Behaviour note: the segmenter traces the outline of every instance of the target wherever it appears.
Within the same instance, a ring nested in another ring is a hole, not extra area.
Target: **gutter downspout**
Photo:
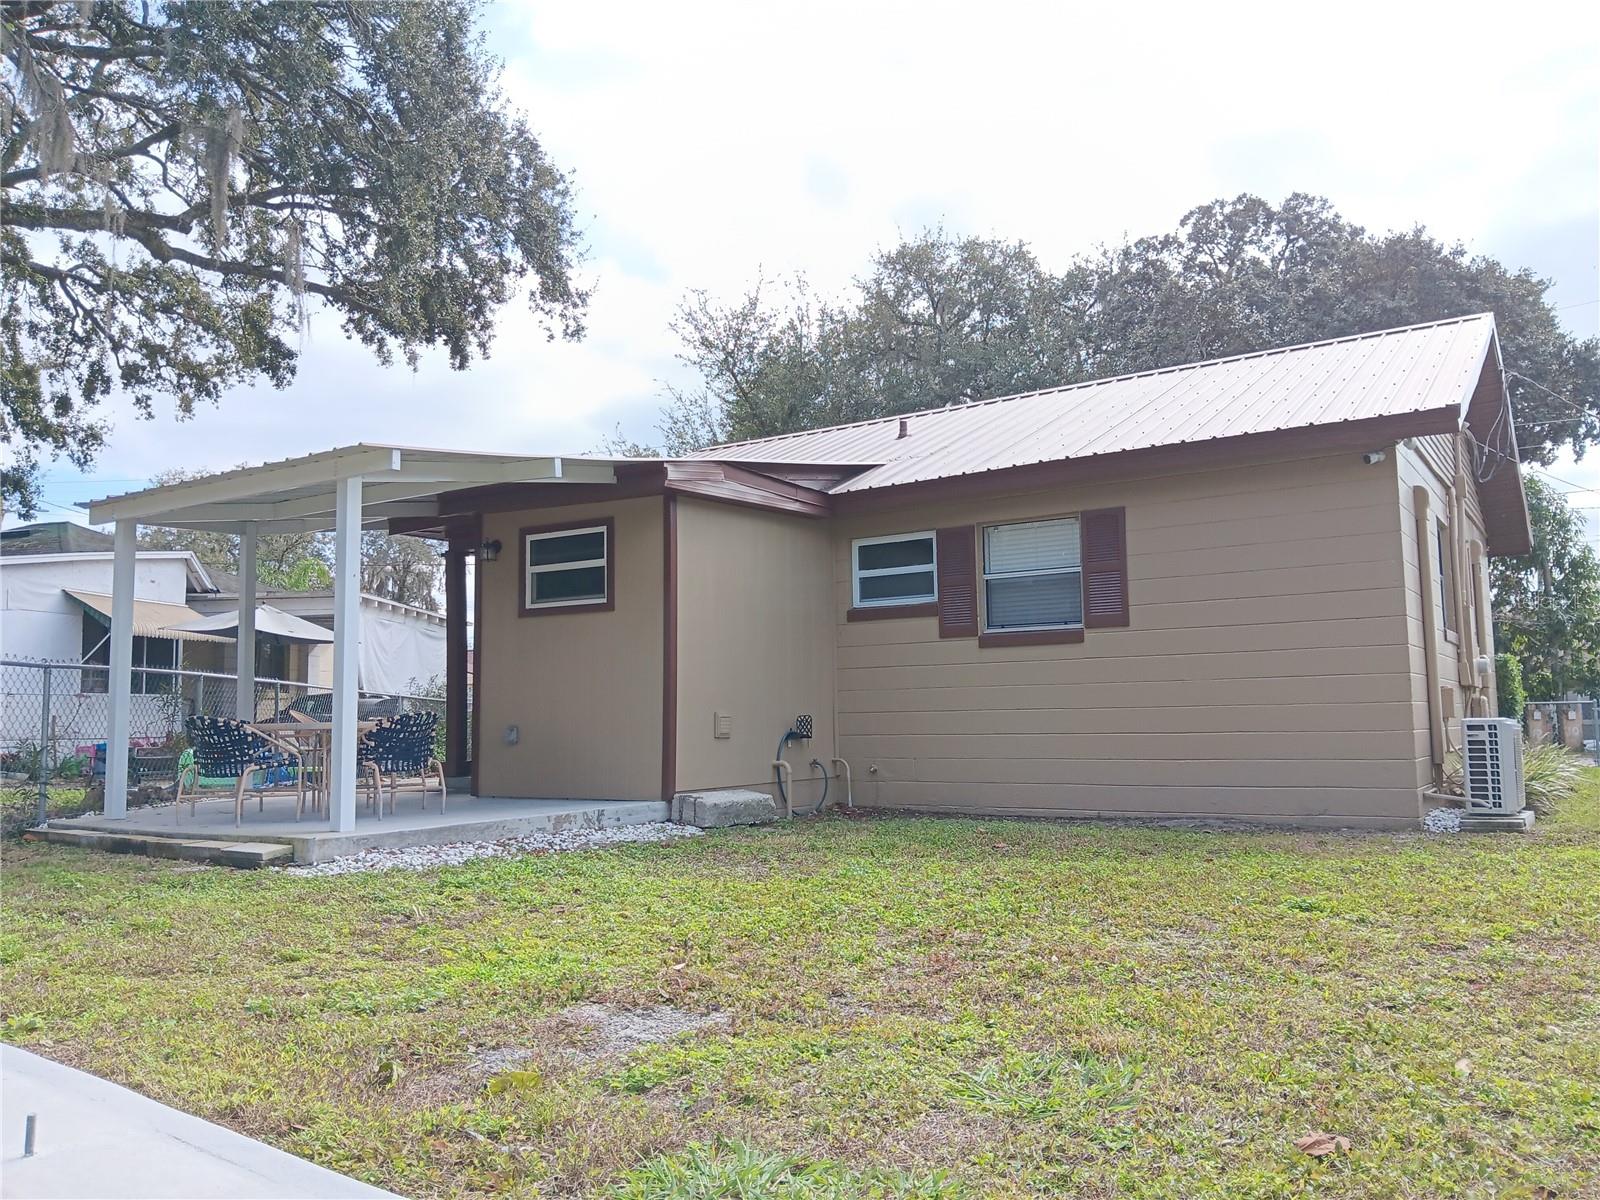
[[[1438,634],[1435,613],[1435,591],[1433,573],[1430,567],[1430,499],[1428,487],[1416,484],[1413,489],[1425,655],[1426,698],[1429,723],[1430,756],[1433,767],[1433,787],[1442,789],[1445,746],[1438,661]]]
[[[1477,565],[1471,548],[1473,543],[1469,536],[1466,499],[1468,483],[1463,457],[1465,450],[1458,439],[1457,466],[1455,492],[1455,548],[1459,566],[1454,580],[1461,610],[1460,677],[1468,691],[1465,715],[1487,715],[1480,711],[1484,704],[1486,680],[1478,668],[1478,659],[1485,654],[1478,626]]]

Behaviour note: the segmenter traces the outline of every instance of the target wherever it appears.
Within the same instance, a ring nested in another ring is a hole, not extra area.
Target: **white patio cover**
[[[269,634],[287,642],[313,644],[332,644],[336,639],[333,631],[266,604],[258,604],[255,611],[255,630],[257,635]],[[196,632],[236,636],[239,622],[238,612],[221,612],[205,618],[169,627],[172,633]]]

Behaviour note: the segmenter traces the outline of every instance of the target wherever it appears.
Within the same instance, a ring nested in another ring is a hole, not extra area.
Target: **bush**
[[[1498,703],[1498,715],[1503,718],[1510,718],[1522,722],[1527,701],[1520,661],[1513,654],[1501,653],[1496,655],[1496,688]]]
[[[1587,760],[1555,743],[1548,742],[1537,745],[1525,742],[1523,755],[1525,798],[1526,805],[1541,816],[1549,816],[1572,796],[1580,783]]]

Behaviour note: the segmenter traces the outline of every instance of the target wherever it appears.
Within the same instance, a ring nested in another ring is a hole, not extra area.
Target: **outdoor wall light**
[[[480,557],[482,561],[492,562],[497,560],[503,545],[499,539],[485,540],[480,547]]]

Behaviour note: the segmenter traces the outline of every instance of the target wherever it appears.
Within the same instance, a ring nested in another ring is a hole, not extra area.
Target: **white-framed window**
[[[852,546],[853,606],[860,607],[907,605],[933,602],[937,599],[935,534],[931,531],[854,540]]]
[[[523,613],[559,609],[608,607],[611,599],[611,521],[596,524],[562,528],[527,529],[522,532],[524,580]]]
[[[983,529],[983,567],[985,630],[992,632],[1082,627],[1083,605],[1080,528],[1077,516],[1054,519],[988,526]]]

